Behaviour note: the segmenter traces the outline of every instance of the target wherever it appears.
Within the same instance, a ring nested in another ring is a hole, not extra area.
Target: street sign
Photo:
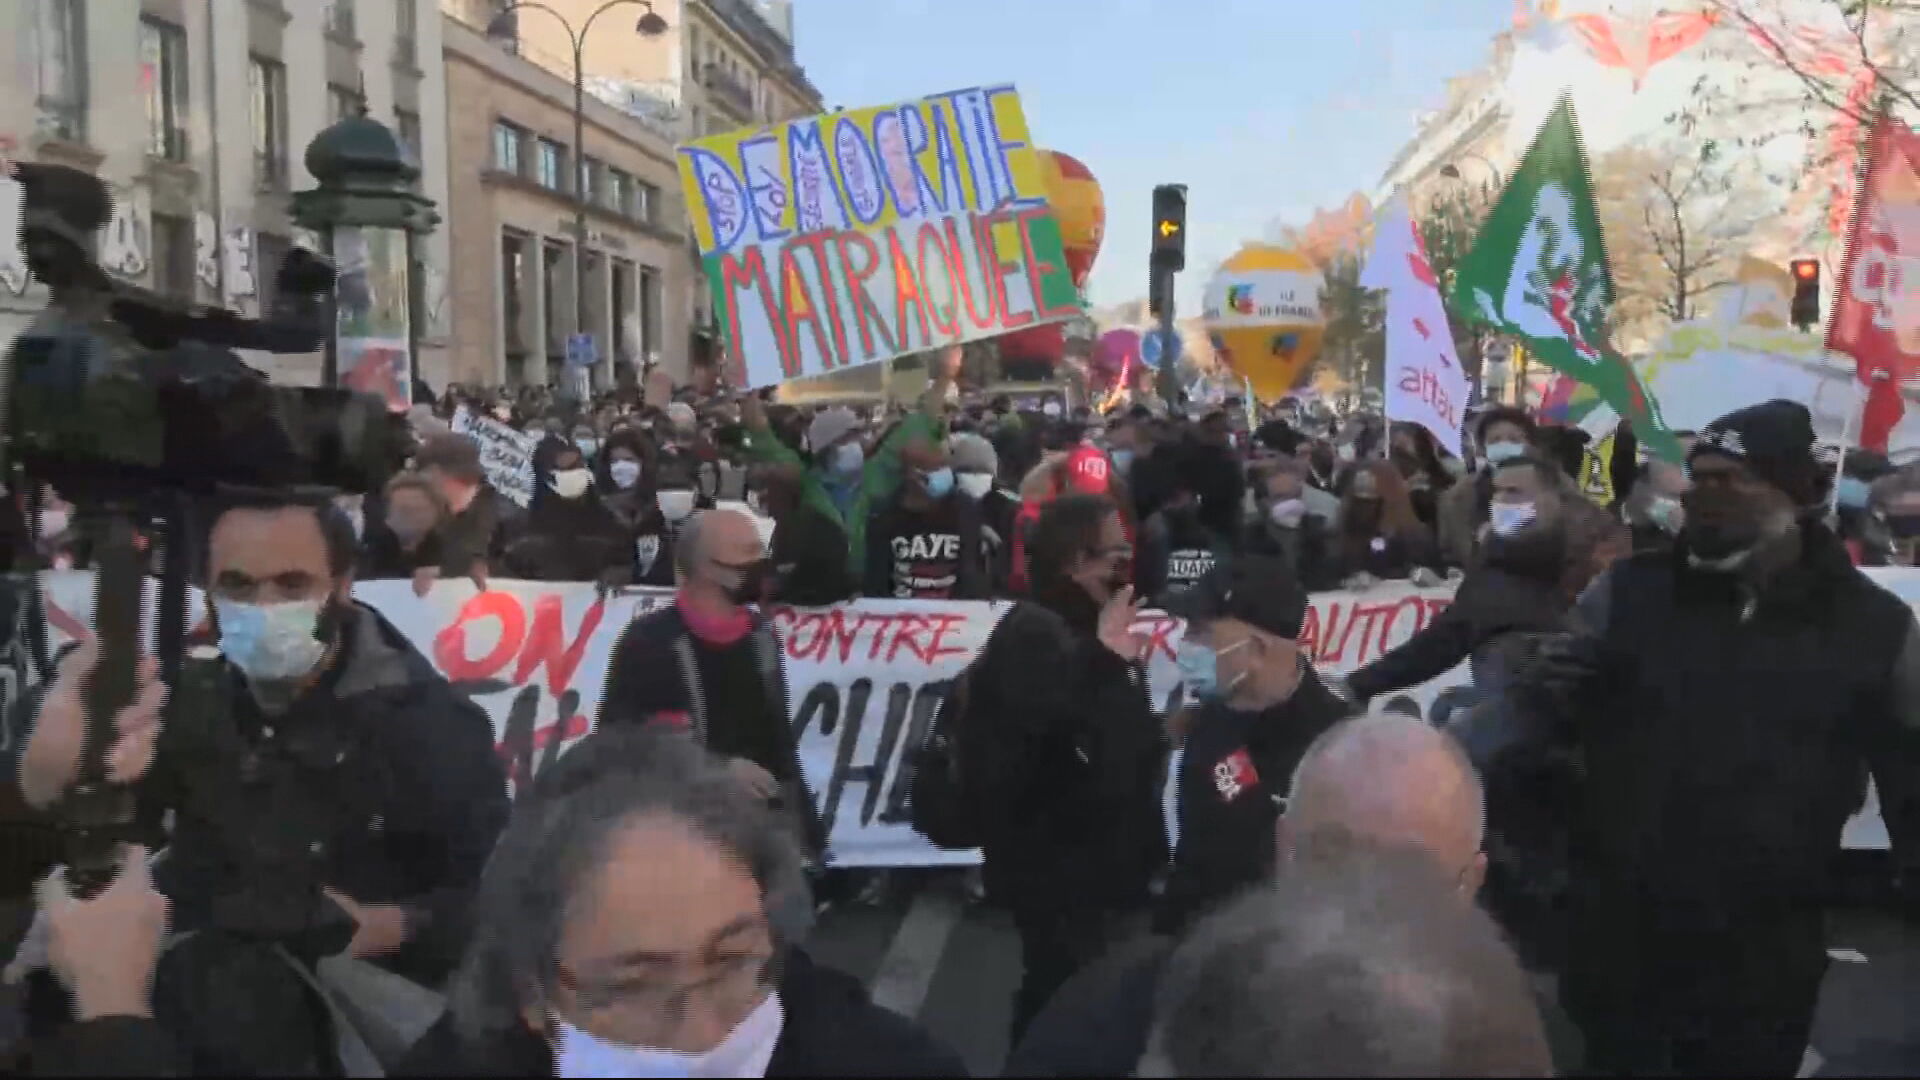
[[[1141,358],[1149,367],[1159,368],[1166,349],[1166,338],[1161,328],[1155,327],[1141,335]]]
[[[592,367],[598,361],[594,336],[587,333],[573,333],[567,337],[565,358],[568,365],[583,368]]]

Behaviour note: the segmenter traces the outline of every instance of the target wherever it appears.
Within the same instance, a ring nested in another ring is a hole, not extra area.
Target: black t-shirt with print
[[[868,526],[865,594],[872,597],[926,599],[982,599],[987,597],[984,545],[978,507],[973,501],[957,495],[941,499],[922,509],[909,508],[896,499],[875,513]]]

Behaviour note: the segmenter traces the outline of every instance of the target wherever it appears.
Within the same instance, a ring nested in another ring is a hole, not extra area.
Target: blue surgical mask
[[[845,443],[833,450],[830,460],[832,470],[846,477],[859,472],[864,464],[864,451],[858,443]]]
[[[1243,641],[1219,652],[1197,642],[1182,640],[1175,649],[1175,661],[1189,695],[1201,701],[1220,701],[1225,699],[1244,677],[1244,673],[1224,687],[1219,684],[1218,661],[1223,652],[1235,651],[1247,642]]]
[[[1128,449],[1114,449],[1109,454],[1115,471],[1123,477],[1129,473],[1135,458],[1135,451]]]
[[[954,488],[955,479],[953,471],[948,466],[922,473],[922,481],[926,492],[931,498],[940,499],[948,495]]]
[[[219,648],[229,661],[251,680],[270,682],[293,680],[311,673],[324,657],[328,646],[319,637],[319,618],[326,602],[322,599],[259,604],[214,597],[213,604],[219,625]]]
[[[1490,443],[1484,448],[1484,456],[1489,463],[1500,464],[1523,455],[1526,449],[1524,445],[1520,443],[1502,441]]]
[[[598,451],[599,442],[598,438],[584,437],[575,437],[574,444],[584,457],[591,458]]]
[[[1490,506],[1490,525],[1494,534],[1501,537],[1510,537],[1520,532],[1533,522],[1537,515],[1536,505],[1530,502],[1517,504],[1495,503]]]
[[[1836,492],[1839,506],[1854,509],[1864,509],[1868,506],[1870,494],[1870,485],[1863,479],[1853,476],[1842,476],[1837,485]]]

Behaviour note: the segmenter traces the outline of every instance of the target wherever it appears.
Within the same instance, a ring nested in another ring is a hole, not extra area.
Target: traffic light
[[[1155,187],[1153,194],[1153,231],[1151,247],[1151,262],[1154,267],[1177,273],[1184,269],[1186,209],[1186,186],[1177,184],[1164,184]]]
[[[1796,259],[1790,265],[1794,286],[1790,309],[1790,322],[1804,332],[1820,323],[1820,263],[1813,259]]]

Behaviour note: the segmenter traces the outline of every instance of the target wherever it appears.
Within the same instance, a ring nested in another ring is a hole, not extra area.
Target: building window
[[[41,129],[48,134],[73,142],[84,142],[87,87],[86,45],[84,4],[79,0],[44,0],[36,6],[36,52],[38,60],[38,104]]]
[[[648,362],[659,354],[659,330],[663,299],[661,270],[650,266],[642,266],[640,270],[640,297],[639,320],[641,325],[640,346],[642,363]]]
[[[260,188],[277,189],[286,187],[288,164],[288,105],[285,67],[277,62],[256,56],[251,58],[249,72],[250,106],[256,183]]]
[[[588,156],[583,156],[580,161],[577,191],[587,203],[593,204],[601,202],[605,185],[600,181],[605,167],[602,163]]]
[[[521,150],[525,134],[514,125],[504,122],[497,122],[494,126],[494,166],[498,171],[517,176],[523,175]]]
[[[500,264],[502,302],[504,322],[504,352],[513,363],[510,367],[517,372],[520,360],[527,354],[526,337],[526,300],[527,242],[525,236],[509,231],[503,231],[501,239]]]
[[[418,17],[417,0],[396,0],[395,15],[395,60],[413,67],[417,63],[417,47]]]
[[[359,94],[354,90],[331,83],[328,88],[328,95],[330,122],[337,122],[359,114],[361,110],[361,99]]]
[[[608,209],[625,216],[631,216],[634,190],[634,177],[622,170],[616,168],[609,170],[605,204]]]
[[[612,350],[615,361],[637,366],[638,357],[634,354],[641,344],[629,331],[629,323],[634,312],[634,266],[630,261],[616,258],[612,260],[610,285],[611,301],[611,325],[614,345]]]
[[[355,0],[328,0],[324,15],[324,23],[327,32],[333,36],[350,41],[357,40],[356,33]]]
[[[554,190],[563,190],[565,150],[561,145],[551,140],[538,139],[535,180],[544,187]]]
[[[187,218],[156,213],[151,216],[153,287],[156,292],[166,297],[191,302],[195,297],[195,240],[192,222]]]
[[[574,315],[563,279],[568,272],[571,252],[567,245],[548,243],[542,246],[541,283],[547,364],[549,381],[558,382],[563,362],[567,329],[574,323]]]
[[[409,110],[396,108],[394,114],[397,135],[410,154],[410,161],[416,168],[421,165],[423,149],[423,132],[420,118],[418,114]]]
[[[149,133],[148,151],[152,155],[169,161],[185,161],[188,155],[186,121],[189,102],[188,89],[187,39],[181,27],[150,18],[143,18],[140,25],[140,82],[145,96]]]
[[[278,292],[277,283],[279,275],[293,247],[290,237],[259,231],[255,235],[256,251],[255,256],[256,288],[261,318],[273,315]]]
[[[652,223],[656,222],[661,193],[657,186],[643,181],[636,181],[634,199],[630,212],[631,216],[641,221]]]

